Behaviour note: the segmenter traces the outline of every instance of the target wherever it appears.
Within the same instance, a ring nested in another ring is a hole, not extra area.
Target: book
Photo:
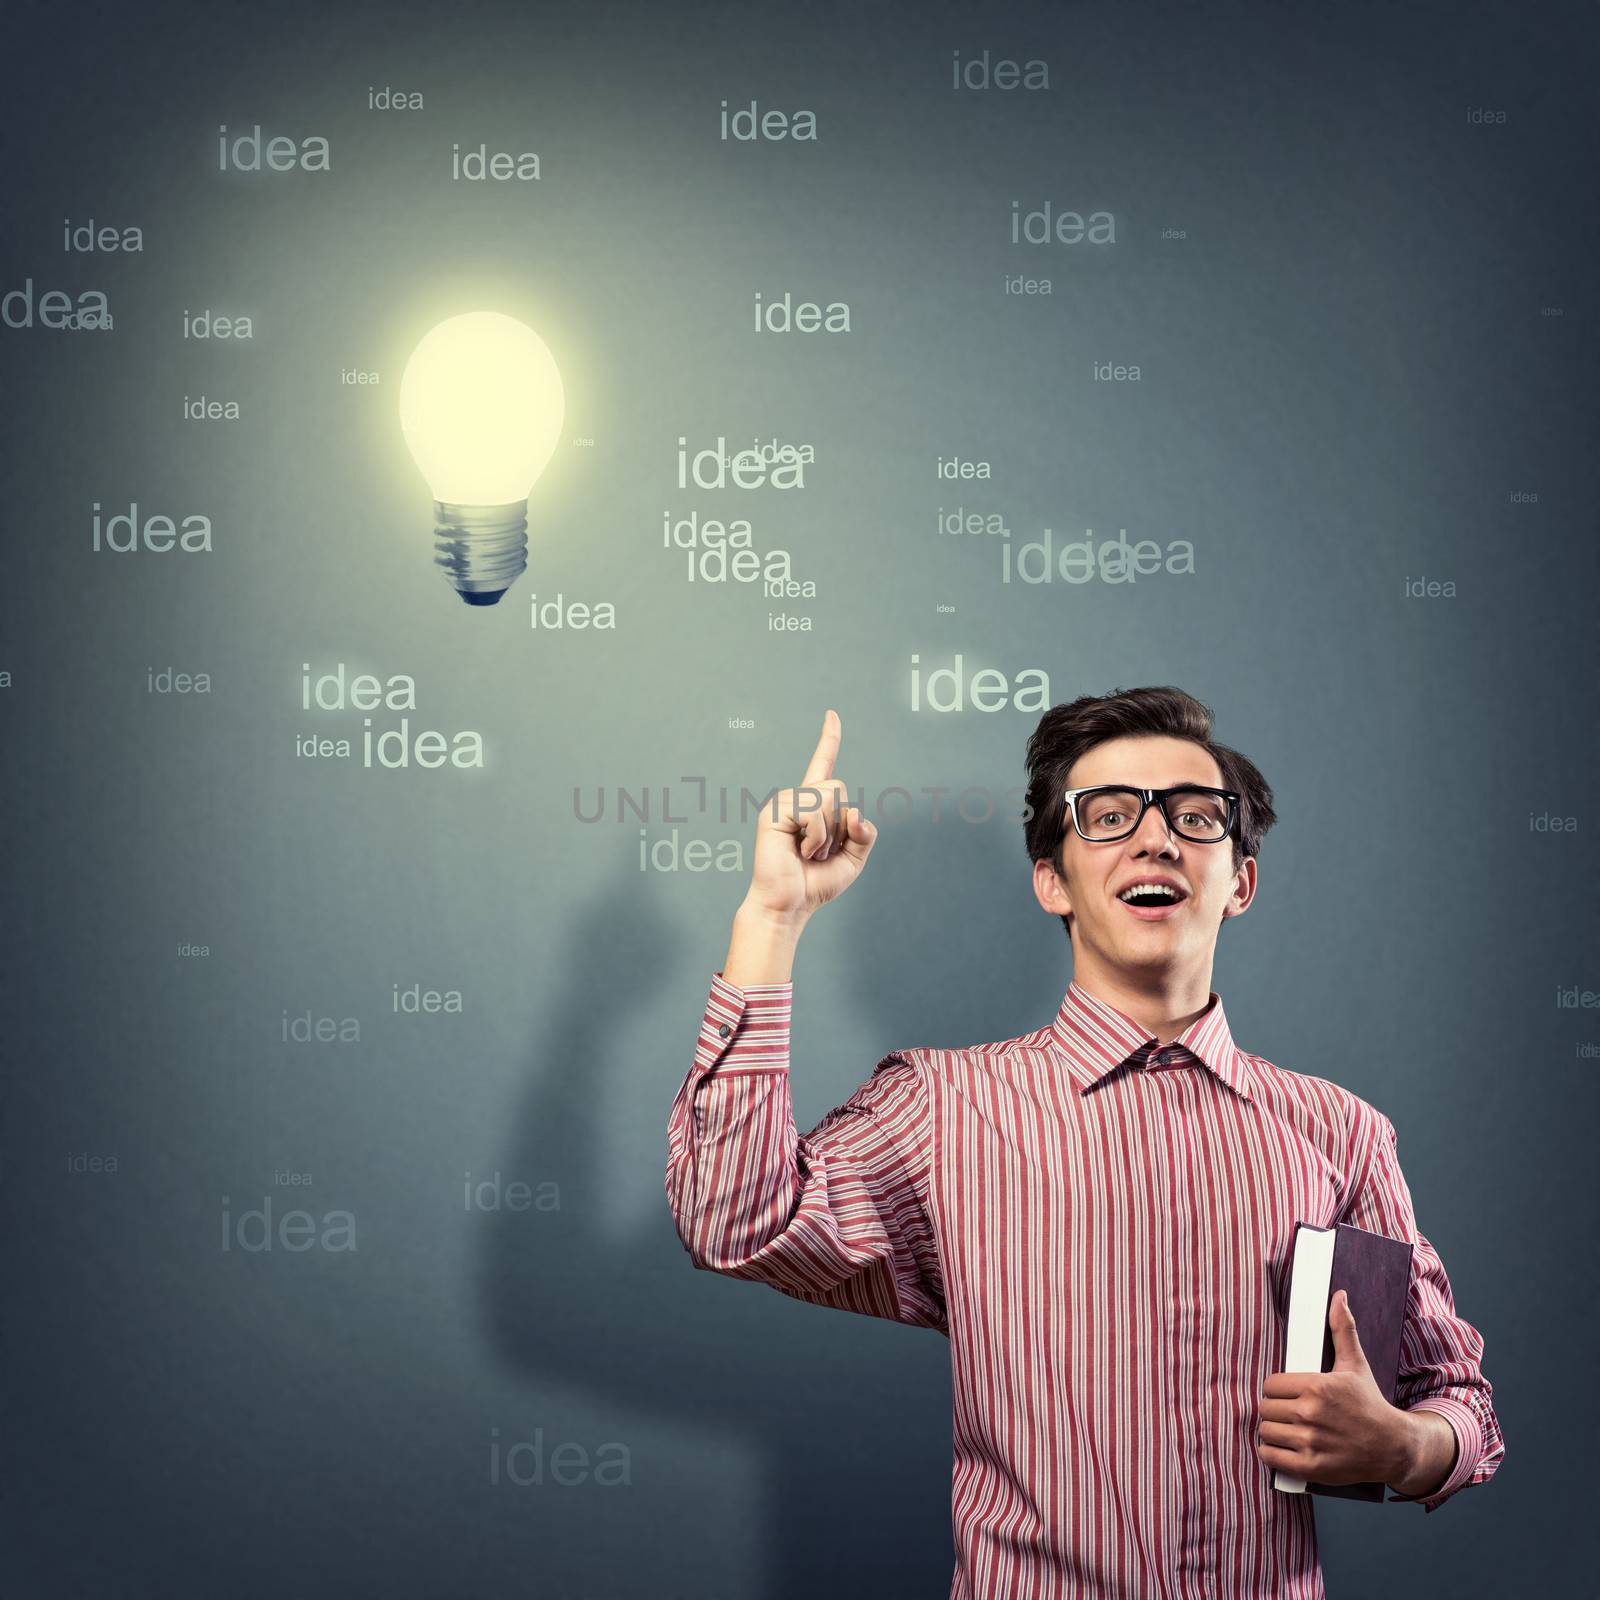
[[[1401,1340],[1405,1319],[1415,1245],[1348,1224],[1324,1228],[1297,1221],[1291,1254],[1289,1298],[1283,1371],[1324,1372],[1333,1369],[1334,1351],[1329,1315],[1333,1296],[1345,1289],[1365,1356],[1377,1386],[1391,1405],[1395,1400]],[[1307,1493],[1382,1502],[1387,1486],[1381,1482],[1322,1485],[1275,1468],[1274,1488],[1288,1493]]]

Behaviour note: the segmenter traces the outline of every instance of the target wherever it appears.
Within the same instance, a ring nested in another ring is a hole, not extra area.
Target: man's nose
[[[1129,842],[1136,854],[1150,853],[1175,857],[1178,853],[1176,839],[1159,804],[1150,804]]]

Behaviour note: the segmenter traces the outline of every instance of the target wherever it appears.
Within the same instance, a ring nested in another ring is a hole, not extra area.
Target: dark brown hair
[[[1028,742],[1025,839],[1030,861],[1049,859],[1058,872],[1062,869],[1058,854],[1070,825],[1062,799],[1072,765],[1099,743],[1126,736],[1159,735],[1191,740],[1206,750],[1218,762],[1224,787],[1241,793],[1232,843],[1234,868],[1258,855],[1263,837],[1276,819],[1272,791],[1257,767],[1244,755],[1212,740],[1213,714],[1207,706],[1178,688],[1168,686],[1117,690],[1103,696],[1084,696],[1046,711]],[[1071,917],[1060,918],[1070,938]]]

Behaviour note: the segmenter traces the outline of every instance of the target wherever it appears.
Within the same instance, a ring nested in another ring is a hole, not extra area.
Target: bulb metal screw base
[[[435,560],[465,602],[472,605],[493,605],[526,567],[527,539],[527,501],[523,500],[499,505],[469,505],[435,501]]]

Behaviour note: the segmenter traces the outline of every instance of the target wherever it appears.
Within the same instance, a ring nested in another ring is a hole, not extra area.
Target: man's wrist
[[[1444,1485],[1454,1469],[1459,1442],[1454,1429],[1446,1418],[1435,1411],[1400,1411],[1391,1474],[1385,1478],[1386,1485],[1399,1494],[1414,1498],[1426,1498]]]
[[[791,982],[794,953],[806,920],[805,914],[777,913],[746,900],[735,913],[728,953],[722,971],[725,981],[737,986]]]
[[[778,932],[791,933],[797,938],[810,914],[803,910],[784,912],[774,911],[747,895],[735,912],[735,923],[744,922],[750,926],[770,928]]]

